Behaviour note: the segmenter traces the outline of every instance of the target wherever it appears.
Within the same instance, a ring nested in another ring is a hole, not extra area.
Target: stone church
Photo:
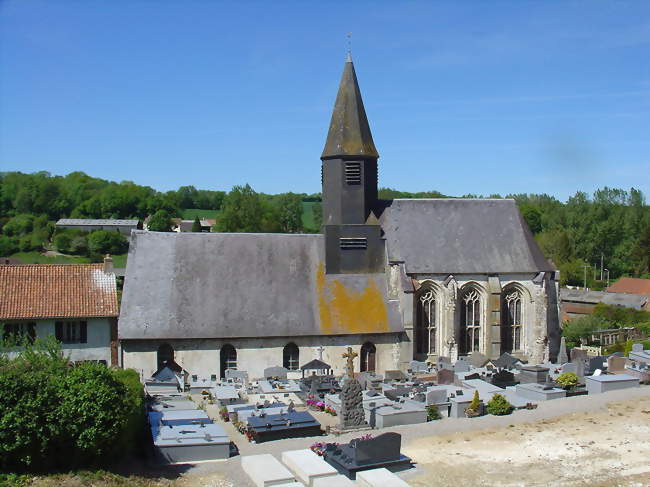
[[[206,378],[223,376],[228,367],[248,371],[250,377],[261,377],[265,367],[280,365],[292,370],[319,357],[340,374],[345,368],[342,354],[349,345],[357,352],[356,371],[407,369],[411,360],[435,362],[438,356],[457,358],[477,351],[493,359],[506,352],[537,363],[555,355],[559,338],[558,272],[544,257],[512,199],[378,199],[378,153],[371,134],[352,60],[347,56],[321,160],[323,219],[322,234],[164,233],[137,231],[132,232],[119,326],[121,365],[134,368],[147,378],[170,357],[190,374]]]

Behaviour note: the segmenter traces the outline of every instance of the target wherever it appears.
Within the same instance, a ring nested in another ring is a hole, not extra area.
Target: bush
[[[54,237],[53,242],[56,250],[62,253],[70,253],[70,249],[72,238],[69,234],[65,233],[59,233]]]
[[[0,349],[0,461],[0,472],[31,472],[75,469],[90,466],[106,465],[118,460],[135,447],[142,451],[138,427],[144,424],[144,401],[137,373],[133,371],[115,371],[102,365],[88,363],[72,367],[63,356],[59,344],[51,337],[46,340],[37,339],[33,345],[26,344],[14,359],[9,357],[6,346]]]
[[[19,251],[17,239],[4,235],[0,235],[0,256],[8,256],[15,253]]]
[[[507,400],[503,395],[497,393],[493,395],[492,399],[488,402],[486,408],[488,413],[494,415],[506,415],[511,413],[514,408]]]
[[[564,372],[557,377],[556,382],[558,384],[565,388],[576,387],[579,383],[579,379],[577,375],[572,372]]]
[[[430,421],[437,420],[441,419],[441,416],[437,406],[435,405],[430,405],[426,407],[427,417],[427,421]]]
[[[121,254],[127,251],[128,247],[128,243],[125,237],[121,233],[116,231],[99,230],[89,234],[87,238],[88,246],[88,250],[91,255],[116,254]]]

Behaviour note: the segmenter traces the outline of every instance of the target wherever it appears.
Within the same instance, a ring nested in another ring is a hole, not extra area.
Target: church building
[[[121,365],[134,368],[147,378],[172,357],[186,372],[200,377],[223,376],[229,367],[247,371],[250,377],[261,377],[265,368],[280,365],[294,371],[316,357],[331,365],[337,375],[345,370],[344,350],[351,346],[358,354],[355,371],[407,369],[411,360],[435,362],[438,356],[457,357],[479,352],[492,359],[506,352],[535,363],[554,357],[559,339],[558,272],[544,257],[512,199],[378,199],[378,153],[372,137],[352,60],[347,57],[321,160],[323,219],[322,234],[168,233],[132,231],[119,326]]]

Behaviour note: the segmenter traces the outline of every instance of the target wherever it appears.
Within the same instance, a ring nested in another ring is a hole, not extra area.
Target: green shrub
[[[0,472],[17,472],[57,471],[109,464],[143,444],[135,433],[144,420],[142,389],[134,371],[115,371],[99,364],[81,364],[73,368],[63,356],[59,345],[53,337],[46,340],[37,339],[33,345],[25,343],[14,359],[5,352],[16,352],[16,348],[3,343],[0,351]]]
[[[430,405],[426,407],[427,416],[427,420],[430,421],[437,420],[441,419],[441,416],[437,406],[435,405]]]
[[[4,235],[0,235],[0,256],[8,256],[13,254],[19,251],[18,240],[15,238]]]
[[[122,254],[128,250],[128,242],[122,234],[116,231],[99,230],[89,234],[87,238],[88,246],[88,250],[91,255],[116,254]]]
[[[72,240],[72,236],[67,233],[59,233],[54,237],[53,242],[56,250],[62,253],[70,253],[70,247]]]
[[[475,390],[474,393],[473,398],[468,408],[472,410],[472,411],[479,412],[480,408],[480,400],[478,390]]]
[[[499,394],[494,394],[491,400],[487,404],[486,408],[488,413],[494,415],[506,415],[511,413],[514,408],[506,399],[503,395]]]
[[[557,377],[556,382],[558,384],[565,388],[573,387],[578,385],[579,381],[578,377],[575,373],[571,372],[564,372]]]

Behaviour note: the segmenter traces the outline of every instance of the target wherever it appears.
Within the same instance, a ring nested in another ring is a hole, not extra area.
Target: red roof
[[[633,278],[627,277],[623,277],[606,289],[606,292],[621,293],[626,293],[646,296],[650,296],[650,279]]]
[[[119,314],[115,276],[111,273],[104,273],[103,264],[72,264],[70,265],[40,265],[0,266],[0,319],[7,320],[58,318],[108,317],[115,317]]]

